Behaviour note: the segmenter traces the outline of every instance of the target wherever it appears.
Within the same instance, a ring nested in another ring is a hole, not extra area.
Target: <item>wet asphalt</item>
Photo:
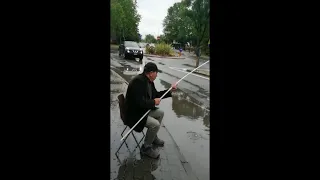
[[[169,132],[182,153],[194,172],[198,179],[209,179],[209,144],[210,122],[210,99],[209,82],[208,77],[203,76],[203,78],[198,76],[190,75],[179,83],[177,91],[173,93],[173,97],[162,100],[159,108],[161,108],[165,113],[163,124]],[[144,64],[148,62],[152,62],[156,63],[159,69],[158,77],[155,81],[155,85],[158,91],[169,88],[172,83],[177,81],[188,73],[183,70],[194,66],[195,62],[192,58],[180,59],[169,59],[149,57],[144,57],[143,62],[138,62],[138,60],[128,60],[118,56],[117,51],[110,53],[111,69],[129,82],[134,76],[142,72]],[[203,67],[204,68],[209,68],[209,63]],[[113,96],[110,101],[117,100]],[[111,83],[118,84],[112,80],[111,78]]]

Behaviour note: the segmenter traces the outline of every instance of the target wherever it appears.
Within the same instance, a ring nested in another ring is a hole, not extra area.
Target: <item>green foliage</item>
[[[156,43],[157,41],[153,35],[149,34],[147,36],[146,34],[145,41],[145,42],[150,43]]]
[[[203,42],[207,42],[209,39],[209,17],[210,9],[209,0],[184,0],[184,1],[176,3],[168,9],[168,13],[163,22],[164,30],[165,35],[170,42],[174,40],[184,44],[187,42],[193,42],[192,44],[199,47]]]
[[[151,46],[146,46],[146,53],[150,54],[154,54],[162,56],[174,56],[175,52],[173,50],[171,45],[170,44],[162,43],[158,43],[160,44],[156,44],[155,47]]]
[[[151,46],[146,46],[146,53],[149,54],[155,54],[155,47]]]
[[[183,0],[183,1],[176,3],[168,9],[167,15],[163,21],[164,31],[165,35],[168,40],[172,42],[174,40],[182,44],[183,45],[187,42],[192,42],[193,47],[200,47],[206,53],[210,52],[207,43],[209,39],[209,29],[210,1],[208,0]],[[197,60],[197,65],[199,63]]]
[[[132,0],[111,0],[111,16],[110,21],[111,29],[111,35],[112,37],[116,37],[118,44],[120,41],[120,37],[123,42],[124,39],[137,41],[139,40],[138,29],[138,25],[140,21],[141,18],[139,14],[137,13],[136,4],[134,4]]]
[[[170,40],[164,35],[160,35],[160,40],[157,42],[162,43],[170,43]]]
[[[173,6],[168,9],[168,13],[163,22],[164,30],[165,35],[168,42],[172,43],[173,40],[177,41],[184,44],[192,39],[194,35],[193,34],[193,29],[191,20],[188,16],[184,15],[187,10],[187,6],[184,5],[183,2],[178,2],[180,3],[175,3]]]
[[[187,51],[194,52],[195,48],[193,47],[185,47],[186,52]]]
[[[158,55],[165,56],[169,56],[175,53],[173,52],[172,47],[172,46],[168,44],[162,43],[158,44],[156,44],[155,49],[155,53]]]

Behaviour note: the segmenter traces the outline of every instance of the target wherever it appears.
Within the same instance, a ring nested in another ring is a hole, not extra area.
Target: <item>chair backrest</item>
[[[119,106],[120,110],[120,116],[125,125],[126,125],[125,122],[125,114],[124,110],[125,98],[123,94],[119,94],[121,95],[118,95]]]

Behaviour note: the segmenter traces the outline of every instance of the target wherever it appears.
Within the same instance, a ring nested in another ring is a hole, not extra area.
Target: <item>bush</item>
[[[146,46],[146,53],[150,54],[154,54],[155,52],[155,48],[152,46]]]
[[[169,55],[170,56],[175,56],[175,52],[173,51],[171,51]]]
[[[193,47],[186,47],[185,50],[188,51],[190,50],[190,52],[194,52],[195,50],[195,48]]]
[[[155,48],[155,52],[157,55],[166,56],[170,56],[174,55],[174,53],[172,49],[172,46],[168,44],[162,43],[158,44],[156,44]]]
[[[207,46],[203,46],[205,47],[201,48],[201,52],[203,52],[200,54],[206,55],[210,55],[210,48]]]

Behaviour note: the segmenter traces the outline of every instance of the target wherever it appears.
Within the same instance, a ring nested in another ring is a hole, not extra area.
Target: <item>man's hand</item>
[[[155,98],[154,100],[156,105],[159,105],[161,100],[159,99],[161,98]]]
[[[176,83],[173,83],[172,86],[171,86],[173,91],[174,91],[178,88],[177,87]]]

